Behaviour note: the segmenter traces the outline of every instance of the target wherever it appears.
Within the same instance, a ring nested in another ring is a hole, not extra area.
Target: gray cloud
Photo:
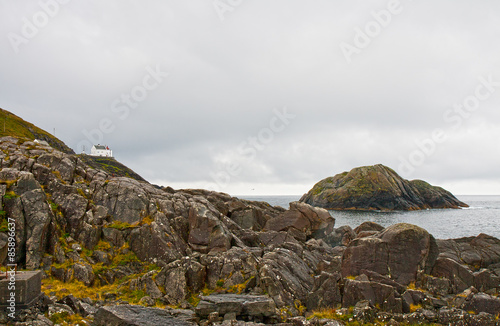
[[[479,5],[466,1],[400,1],[401,10],[359,54],[353,54],[349,65],[339,47],[342,42],[352,44],[358,27],[363,30],[374,18],[372,13],[387,9],[389,1],[318,1],[314,3],[295,0],[241,2],[221,20],[211,1],[144,1],[140,3],[113,1],[89,1],[60,4],[57,13],[15,52],[9,40],[9,32],[21,35],[25,22],[41,11],[40,3],[57,3],[42,1],[6,2],[0,16],[0,106],[49,131],[56,127],[56,135],[79,152],[78,144],[87,139],[83,132],[96,130],[103,119],[112,122],[113,132],[103,134],[102,141],[112,147],[117,158],[151,181],[168,185],[191,187],[214,184],[214,176],[228,171],[228,164],[237,165],[238,171],[221,190],[236,194],[259,192],[299,193],[307,191],[316,181],[359,165],[383,163],[397,169],[437,127],[445,131],[448,140],[438,144],[411,173],[400,171],[406,178],[420,178],[449,187],[453,191],[474,193],[491,192],[500,182],[499,122],[500,86],[466,118],[461,118],[460,128],[443,118],[444,113],[473,95],[481,77],[500,81],[498,34],[500,25],[495,14],[500,8],[499,2],[487,1]],[[170,74],[123,118],[112,110],[112,103],[142,84],[148,68],[158,66]],[[272,135],[273,140],[249,156],[248,138],[258,137],[274,117],[273,111],[284,107],[297,116],[284,129]]]

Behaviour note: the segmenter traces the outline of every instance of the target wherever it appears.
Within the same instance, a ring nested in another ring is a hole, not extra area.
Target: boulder
[[[195,310],[198,315],[203,318],[207,318],[212,313],[216,312],[221,316],[232,313],[240,317],[271,317],[276,315],[276,306],[273,300],[267,296],[253,295],[223,294],[216,295],[202,296],[200,301]]]
[[[94,282],[95,278],[92,268],[89,264],[80,264],[78,263],[73,265],[73,274],[74,278],[80,281],[86,285],[87,286],[92,286]]]
[[[152,300],[155,300],[163,297],[163,294],[157,285],[154,279],[155,271],[152,271],[147,273],[139,278],[131,280],[129,286],[130,290],[135,291],[142,291],[146,293]],[[172,284],[176,280],[172,280]],[[177,304],[178,302],[173,303]]]
[[[419,279],[420,285],[431,293],[442,297],[452,293],[452,285],[450,280],[446,278],[442,277],[436,277],[429,275],[422,275],[421,279]]]
[[[474,285],[474,276],[471,270],[466,266],[459,263],[452,259],[443,257],[439,257],[436,261],[431,274],[435,277],[443,277],[447,279],[451,282],[451,293],[457,293],[461,292],[470,287]]]
[[[133,305],[121,305],[117,306],[105,306],[100,308],[95,315],[92,325],[95,326],[121,326],[125,325],[130,326],[154,326],[158,325],[173,326],[194,326],[197,324],[180,319],[175,318],[167,311],[163,309],[146,307]]]
[[[416,280],[417,272],[422,271],[429,274],[437,257],[437,246],[434,238],[425,230],[417,226],[405,223],[401,223],[389,227],[379,234],[370,237],[358,238],[354,240],[349,244],[344,252],[342,262],[342,277],[361,275],[361,270],[369,270],[389,277],[399,283],[406,285]]]
[[[25,263],[27,269],[35,269],[39,268],[42,258],[44,249],[46,247],[49,236],[48,232],[53,213],[47,201],[47,197],[40,185],[35,179],[32,173],[26,172],[22,172],[9,169],[3,169],[0,174],[0,180],[8,180],[13,178],[17,178],[17,183],[11,189],[15,196],[5,200],[5,207],[8,216],[16,220],[16,247],[18,263]]]
[[[335,228],[331,233],[326,236],[325,241],[327,243],[333,247],[338,246],[347,246],[351,241],[357,237],[356,233],[354,231],[350,226],[342,226],[338,228]]]
[[[484,234],[480,234],[475,237],[467,237],[455,239],[437,240],[440,256],[452,259],[459,263],[468,265],[475,269],[480,268],[487,268],[491,265],[500,263],[500,239]]]
[[[161,261],[167,264],[180,258],[183,256],[186,250],[186,246],[184,243],[166,224],[153,221],[151,224],[142,226],[133,230],[130,234],[130,248],[137,256],[140,260],[154,262]]]
[[[368,232],[373,231],[378,232],[384,230],[384,227],[374,222],[369,221],[365,221],[367,222],[364,222],[354,229],[354,231],[357,235],[358,234],[362,232]]]
[[[250,229],[256,231],[262,230],[265,225],[267,221],[266,217],[263,215],[262,211],[255,208],[245,206],[242,202],[237,202],[243,206],[243,209],[236,210],[231,212],[230,218],[242,228],[245,229]]]
[[[214,289],[221,286],[220,282],[223,281],[222,288],[228,288],[238,286],[240,287],[247,283],[251,279],[257,277],[258,269],[258,258],[251,252],[242,248],[236,247],[232,247],[231,249],[223,253],[213,253],[201,256],[200,259],[200,264],[206,268],[206,283],[209,288]],[[201,281],[196,282],[201,286]]]
[[[309,311],[318,310],[322,308],[326,308],[334,306],[342,302],[342,296],[340,291],[339,282],[341,279],[340,273],[336,273],[332,274],[326,272],[322,272],[321,274],[315,277],[314,282],[314,287],[308,296],[306,302],[306,306]]]
[[[271,296],[278,307],[288,306],[293,307],[296,299],[305,304],[309,294],[313,288],[314,284],[313,271],[296,253],[290,250],[282,248],[277,248],[272,251],[265,254],[259,262],[259,269],[260,287]]]
[[[127,178],[113,178],[109,180],[95,181],[94,184],[95,189],[92,195],[92,199],[96,205],[100,205],[106,207],[113,219],[131,224],[139,222],[142,218],[150,213],[148,209],[149,205],[148,195],[140,181]]]
[[[268,220],[264,229],[274,231],[287,231],[293,228],[304,233],[307,237],[322,238],[331,233],[335,224],[335,219],[324,209],[316,208],[304,203],[296,202],[291,202],[289,210],[272,219]]]
[[[342,307],[348,307],[355,306],[359,301],[366,300],[372,305],[378,307],[383,311],[394,313],[402,313],[403,309],[402,300],[395,289],[391,286],[375,282],[363,281],[347,279],[344,288],[342,303]]]
[[[422,304],[426,298],[426,294],[423,292],[418,290],[414,290],[408,289],[402,294],[403,304],[403,309],[406,313],[411,311],[410,307],[413,305],[413,306],[417,306]]]
[[[468,298],[467,298],[460,308],[466,311],[472,311],[477,314],[481,312],[485,312],[494,316],[500,314],[500,298],[496,297],[483,293],[477,293]]]
[[[231,246],[231,242],[232,236],[230,232],[227,228],[211,210],[205,206],[199,203],[194,203],[189,212],[189,237],[188,242],[192,248],[198,251],[207,253],[211,251],[219,252],[228,250]]]

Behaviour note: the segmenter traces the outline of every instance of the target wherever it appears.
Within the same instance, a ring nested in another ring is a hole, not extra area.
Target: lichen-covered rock
[[[365,221],[367,222],[364,222],[354,229],[354,231],[356,234],[360,234],[362,232],[379,232],[385,229],[384,228],[384,227],[374,222],[369,221]]]
[[[27,269],[34,269],[39,268],[43,254],[44,248],[47,246],[49,225],[53,217],[52,211],[47,201],[47,197],[40,185],[36,180],[32,173],[10,169],[3,169],[0,172],[0,180],[14,183],[9,189],[10,193],[6,199],[4,196],[5,205],[5,209],[9,217],[15,220],[17,250],[17,262],[25,264]]]
[[[434,187],[423,181],[408,181],[402,178],[393,170],[383,165],[377,165],[354,168],[349,172],[345,172],[325,179],[319,182],[306,194],[299,200],[311,205],[331,209],[384,210],[416,210],[432,208],[452,208],[467,207],[467,204],[463,203],[447,191],[439,187]]]
[[[149,202],[148,195],[144,188],[139,181],[123,177],[121,178],[113,178],[109,181],[105,180],[94,183],[95,190],[94,190],[92,198],[95,204],[104,206],[108,209],[114,220],[125,222],[132,224],[139,222],[143,217],[148,215]]]
[[[436,261],[432,271],[432,275],[436,277],[442,277],[450,280],[452,286],[451,291],[453,293],[457,293],[461,292],[470,287],[474,285],[474,276],[472,271],[468,267],[453,260],[449,258],[439,257]]]
[[[325,210],[320,208],[316,208],[304,203],[296,202],[291,202],[289,211],[286,211],[278,216],[267,221],[265,228],[266,230],[277,231],[288,231],[292,228],[304,233],[306,237],[322,238],[331,233],[335,224],[335,219]]]
[[[483,312],[485,312],[494,316],[498,315],[500,312],[500,298],[485,294],[486,293],[477,293],[472,295],[470,299],[466,299],[464,303],[462,304],[460,308],[466,311],[473,311],[477,314]]]
[[[278,307],[288,306],[293,307],[297,301],[305,304],[308,296],[314,285],[313,270],[294,252],[289,249],[278,248],[265,254],[260,261],[259,266],[259,275],[261,286],[273,299]]]
[[[425,230],[417,226],[405,223],[401,223],[388,227],[382,232],[370,237],[358,238],[352,241],[345,250],[342,261],[342,273],[343,277],[360,275],[362,270],[371,270],[383,275],[387,275],[392,279],[404,285],[408,284],[416,279],[418,271],[423,271],[428,274],[431,270],[437,257],[437,246],[434,238]]]
[[[155,271],[150,271],[152,272],[147,273],[139,278],[138,279],[134,279],[130,281],[129,288],[134,291],[142,291],[146,293],[151,299],[155,300],[163,297],[163,293],[162,293],[154,279]]]
[[[204,255],[200,258],[200,263],[204,266],[206,266],[207,277],[206,282],[209,288],[215,289],[218,283],[223,282],[222,287],[227,288],[238,285],[242,285],[246,283],[252,278],[257,277],[258,269],[258,259],[253,253],[245,249],[237,247],[234,247],[223,253],[215,253]]]
[[[200,301],[196,308],[196,313],[200,316],[205,318],[209,316],[209,314],[216,312],[221,316],[228,314],[233,313],[237,316],[244,317],[270,317],[276,315],[276,306],[272,299],[266,296],[247,295],[229,294],[222,294],[218,295],[202,296]]]
[[[200,203],[194,203],[189,212],[189,226],[190,228],[188,241],[191,247],[196,250],[202,252],[210,252],[211,250],[218,251],[227,251],[231,246],[231,242],[232,236],[225,226],[214,213],[208,208]]]
[[[326,236],[325,241],[327,243],[333,247],[338,246],[347,246],[351,241],[357,237],[357,236],[353,229],[349,226],[341,226],[341,227],[334,229],[331,233]]]
[[[87,286],[92,286],[94,282],[95,278],[95,274],[94,276],[92,268],[89,264],[80,264],[78,263],[73,265],[74,277],[76,279],[80,281],[86,285]]]
[[[117,306],[105,306],[99,309],[96,314],[92,326],[121,326],[125,325],[130,326],[148,326],[153,325],[176,326],[194,326],[196,324],[179,319],[173,317],[169,312],[164,309],[143,307],[144,306],[128,305],[121,305]]]
[[[480,234],[475,237],[466,237],[457,239],[437,240],[440,256],[450,258],[462,264],[473,266],[475,268],[487,268],[491,265],[500,263],[500,239],[484,234]]]
[[[308,295],[306,303],[307,309],[310,311],[318,310],[322,308],[326,308],[334,306],[342,302],[342,296],[340,290],[339,282],[341,279],[340,273],[336,273],[332,274],[326,272],[322,272],[321,274],[315,277],[314,282],[314,287],[309,295]]]
[[[131,231],[129,238],[130,248],[137,256],[140,260],[145,261],[154,262],[161,261],[165,263],[169,263],[182,257],[186,250],[186,246],[181,239],[178,238],[176,234],[171,231],[169,225],[161,224],[153,221],[150,225],[144,225]]]
[[[342,307],[350,307],[363,300],[368,300],[372,306],[379,306],[381,310],[394,313],[402,313],[403,309],[402,300],[395,289],[391,286],[375,282],[352,280],[347,278],[344,288],[342,303]]]

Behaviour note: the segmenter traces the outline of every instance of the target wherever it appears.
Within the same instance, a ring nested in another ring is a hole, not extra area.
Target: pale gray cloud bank
[[[500,3],[496,1],[426,0],[350,1],[244,0],[140,1],[0,0],[0,106],[55,134],[78,152],[95,141],[111,146],[117,158],[153,183],[182,187],[207,187],[234,194],[302,194],[322,178],[362,165],[382,163],[394,168],[406,178],[420,178],[446,187],[458,194],[500,194],[500,42]]]

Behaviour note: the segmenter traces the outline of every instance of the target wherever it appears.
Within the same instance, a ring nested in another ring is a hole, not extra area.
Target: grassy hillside
[[[50,146],[62,152],[70,154],[75,154],[74,151],[63,142],[54,136],[17,116],[6,110],[0,109],[0,137],[9,136],[20,138],[24,138],[32,140],[36,139],[43,140],[50,144]]]
[[[28,139],[32,140],[37,139],[46,141],[52,147],[62,152],[69,154],[75,154],[73,150],[67,146],[60,140],[46,131],[41,129],[6,110],[0,109],[0,137],[9,136],[22,139]],[[95,157],[83,154],[77,156],[84,162],[93,168],[102,170],[116,177],[127,177],[142,181],[146,181],[139,175],[112,157]]]

